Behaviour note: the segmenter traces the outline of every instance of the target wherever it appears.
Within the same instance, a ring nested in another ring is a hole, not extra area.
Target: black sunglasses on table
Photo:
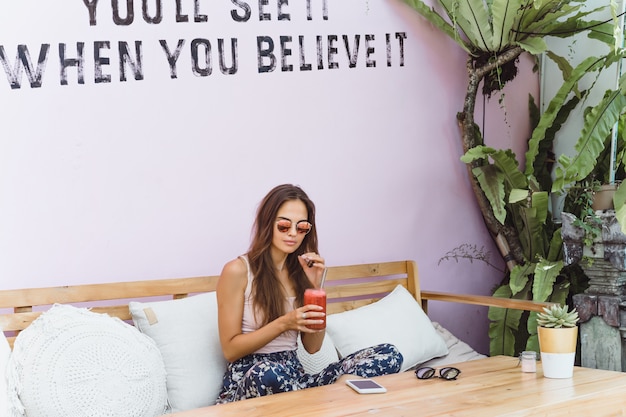
[[[422,367],[415,370],[416,378],[420,379],[441,378],[447,380],[454,380],[458,377],[461,372],[459,369],[452,367],[446,367],[439,369],[439,375],[436,375],[436,369],[431,367]]]

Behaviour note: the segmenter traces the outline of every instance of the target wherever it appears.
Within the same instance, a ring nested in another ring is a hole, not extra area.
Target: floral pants
[[[331,364],[319,373],[312,375],[305,372],[297,356],[296,351],[286,351],[267,354],[251,354],[229,364],[223,380],[223,387],[216,403],[221,404],[249,398],[331,384],[344,374],[351,374],[363,377],[372,377],[399,372],[403,359],[402,355],[394,345],[388,344],[381,344],[373,347],[366,348],[349,355],[337,362]]]

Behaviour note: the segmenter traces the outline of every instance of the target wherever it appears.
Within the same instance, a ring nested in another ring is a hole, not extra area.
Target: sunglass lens
[[[420,368],[415,371],[416,375],[418,379],[427,379],[432,378],[435,372],[435,369],[427,367],[423,367],[425,368]]]
[[[460,370],[456,368],[450,367],[446,368],[442,368],[440,372],[441,377],[448,380],[453,380],[457,378],[460,373]]]
[[[277,228],[279,232],[283,233],[288,232],[291,227],[291,221],[287,220],[278,220],[277,223]]]
[[[305,234],[309,233],[312,227],[312,226],[310,223],[306,222],[302,222],[297,224],[297,229],[298,233]]]

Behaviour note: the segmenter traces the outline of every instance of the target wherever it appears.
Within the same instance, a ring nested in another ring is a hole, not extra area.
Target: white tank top
[[[247,284],[245,292],[245,298],[242,325],[242,333],[244,334],[252,332],[260,328],[261,324],[255,318],[253,310],[252,287],[253,277],[247,256],[239,256],[245,263],[248,271],[247,278]],[[253,353],[271,353],[283,351],[296,350],[297,346],[297,338],[298,332],[294,330],[284,332],[273,340]],[[295,297],[285,297],[285,311],[288,312],[294,310]]]

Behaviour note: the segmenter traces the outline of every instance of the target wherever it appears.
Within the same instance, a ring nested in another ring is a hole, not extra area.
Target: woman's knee
[[[287,370],[280,366],[269,366],[266,364],[261,364],[248,372],[249,383],[254,386],[259,395],[266,395],[274,393],[283,392],[292,390],[291,378]]]

